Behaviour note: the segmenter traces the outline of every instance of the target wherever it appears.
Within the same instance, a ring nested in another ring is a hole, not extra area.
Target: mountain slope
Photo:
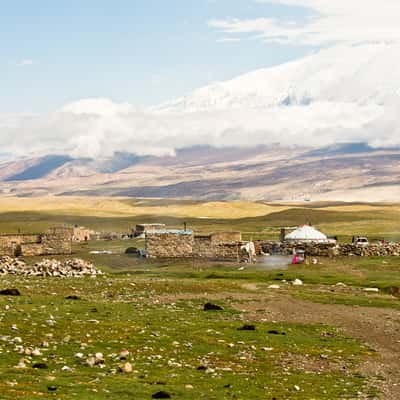
[[[242,108],[258,109],[280,106],[307,106],[316,102],[353,103],[360,105],[374,104],[378,106],[384,103],[387,98],[397,93],[400,83],[400,70],[393,67],[391,60],[400,58],[400,46],[380,44],[358,46],[336,47],[321,51],[304,58],[274,67],[254,71],[228,81],[216,83],[194,91],[191,95],[165,103],[152,109],[159,112],[199,112]]]
[[[204,199],[242,199],[280,201],[323,200],[359,200],[360,195],[364,201],[393,201],[400,193],[400,150],[387,150],[371,149],[365,145],[359,143],[338,145],[317,150],[308,148],[273,146],[260,148],[240,149],[236,148],[220,149],[201,147],[180,150],[175,157],[148,157],[137,160],[127,168],[112,172],[102,172],[92,167],[99,161],[89,160],[72,160],[43,177],[35,179],[14,181],[4,180],[0,184],[0,191],[5,195],[31,196],[50,195],[111,196]]]

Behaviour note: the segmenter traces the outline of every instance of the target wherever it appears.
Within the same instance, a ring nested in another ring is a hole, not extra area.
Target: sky
[[[0,22],[0,152],[14,157],[53,153],[84,157],[108,157],[117,151],[156,155],[173,154],[177,148],[208,144],[216,146],[256,146],[279,142],[283,144],[321,146],[341,141],[364,141],[374,146],[400,146],[400,126],[396,116],[400,107],[400,71],[395,67],[400,61],[400,2],[395,0],[82,0],[15,0],[3,1]]]
[[[1,79],[0,108],[1,112],[41,112],[50,111],[76,99],[92,97],[107,97],[119,102],[128,102],[138,106],[146,106],[156,104],[188,93],[192,90],[211,82],[228,79],[253,69],[278,64],[305,54],[308,46],[282,46],[274,43],[267,46],[259,40],[248,38],[234,38],[213,28],[208,21],[221,20],[234,16],[250,19],[257,18],[261,15],[290,20],[303,18],[308,12],[302,8],[278,4],[264,4],[253,1],[238,0],[92,0],[15,0],[3,1],[0,16],[0,75]]]

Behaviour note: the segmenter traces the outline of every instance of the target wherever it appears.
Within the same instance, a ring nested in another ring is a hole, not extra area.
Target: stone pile
[[[23,261],[6,256],[0,257],[0,275],[12,274],[12,275],[35,276],[67,277],[95,276],[103,274],[100,270],[96,269],[94,265],[81,259],[74,259],[61,261],[52,259],[45,259],[32,265],[28,265]]]

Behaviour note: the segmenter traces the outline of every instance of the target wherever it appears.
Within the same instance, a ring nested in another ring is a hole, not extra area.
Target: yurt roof
[[[292,232],[285,236],[285,240],[311,241],[325,241],[327,240],[327,236],[313,227],[308,225],[303,225],[298,228]]]

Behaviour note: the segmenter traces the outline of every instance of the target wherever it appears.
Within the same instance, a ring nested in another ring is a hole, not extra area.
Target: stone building
[[[145,248],[147,257],[154,258],[201,258],[213,260],[230,261],[240,261],[247,258],[243,251],[243,247],[246,243],[242,242],[241,232],[219,232],[207,235],[194,235],[192,231],[176,231],[166,230],[164,231],[157,231],[146,233],[146,237]]]
[[[0,255],[7,255],[12,257],[19,256],[59,255],[67,254],[68,255],[72,253],[72,238],[73,232],[72,228],[62,227],[54,227],[49,229],[46,233],[38,234],[4,234],[0,235]]]
[[[147,257],[154,258],[182,258],[193,257],[194,235],[192,231],[165,230],[161,231],[146,232],[145,250]]]
[[[166,230],[166,224],[155,223],[153,224],[138,224],[132,232],[134,236],[138,236],[149,233],[154,233],[154,232]]]
[[[93,231],[89,230],[89,229],[82,226],[78,226],[76,224],[73,228],[73,235],[72,240],[75,242],[84,242],[90,240],[92,235]]]

